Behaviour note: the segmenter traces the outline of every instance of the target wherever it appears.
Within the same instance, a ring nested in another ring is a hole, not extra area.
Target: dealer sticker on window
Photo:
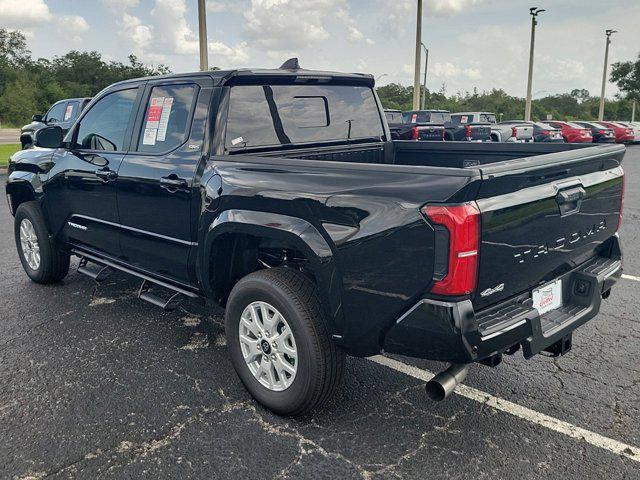
[[[533,307],[538,310],[540,315],[556,309],[562,306],[562,280],[557,280],[531,292],[532,293]]]

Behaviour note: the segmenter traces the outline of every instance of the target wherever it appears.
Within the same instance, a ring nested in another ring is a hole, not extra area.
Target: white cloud
[[[155,5],[151,12],[151,16],[154,22],[155,38],[155,42],[158,49],[165,52],[183,55],[197,55],[199,51],[198,39],[187,22],[185,17],[187,9],[185,0],[156,0]]]
[[[103,4],[109,8],[115,10],[122,10],[135,7],[139,4],[139,0],[102,0]]]
[[[0,25],[11,28],[28,27],[40,23],[51,21],[53,16],[44,0],[0,0]]]
[[[220,42],[212,42],[208,43],[210,62],[211,64],[222,68],[229,67],[237,67],[246,64],[249,60],[250,56],[248,50],[248,45],[246,42],[242,42],[234,46],[230,46]]]
[[[76,15],[61,15],[56,17],[56,22],[58,26],[58,31],[62,34],[67,35],[71,35],[72,38],[76,43],[82,39],[82,35],[88,31],[90,27],[86,20],[82,16]]]
[[[142,54],[153,38],[153,30],[151,26],[143,24],[141,20],[137,17],[126,13],[123,13],[122,17],[120,35],[124,38],[133,42],[135,53],[139,55]]]
[[[451,62],[446,62],[442,63],[435,63],[434,67],[429,69],[429,75],[434,76],[441,79],[456,78],[464,77],[470,80],[478,80],[482,78],[481,72],[478,68],[470,67],[463,68],[458,65]]]
[[[448,16],[460,13],[473,6],[483,3],[484,0],[427,0],[422,12],[432,16]]]

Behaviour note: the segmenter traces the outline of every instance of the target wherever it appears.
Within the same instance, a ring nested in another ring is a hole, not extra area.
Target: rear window
[[[534,124],[539,128],[545,130],[557,130],[557,128],[551,126],[541,122],[535,122]]]
[[[495,115],[491,114],[480,114],[480,122],[492,123],[496,123],[496,119]]]
[[[583,129],[586,128],[582,125],[576,123],[570,122],[566,122],[570,127],[578,129]]]
[[[417,112],[405,112],[403,115],[405,123],[433,123],[440,124],[447,123],[451,121],[451,115],[447,112],[437,112],[419,111]]]
[[[403,116],[401,112],[385,112],[385,116],[388,123],[403,123]]]
[[[322,86],[292,85],[267,85],[263,86],[235,86],[231,88],[225,144],[229,149],[249,147],[274,146],[288,144],[350,140],[370,138],[380,139],[384,134],[378,107],[371,89],[366,87],[330,85]]]

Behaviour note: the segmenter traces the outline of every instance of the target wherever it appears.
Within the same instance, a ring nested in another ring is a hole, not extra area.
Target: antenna
[[[279,67],[279,69],[286,70],[297,70],[301,69],[298,58],[294,57],[287,60]]]

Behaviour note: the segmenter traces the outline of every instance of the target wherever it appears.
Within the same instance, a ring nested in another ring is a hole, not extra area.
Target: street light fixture
[[[425,105],[426,103],[426,92],[427,94],[426,83],[427,72],[428,62],[429,50],[425,45],[424,43],[421,43],[422,47],[425,52],[425,65],[424,70],[423,91],[421,104],[421,108],[423,111],[426,107]]]
[[[611,35],[618,32],[616,30],[608,29],[605,31],[606,37],[606,42],[604,64],[601,93],[598,118],[599,122],[600,121],[604,120],[605,98],[605,91],[607,75],[608,59],[609,46],[611,42]]]
[[[535,29],[537,25],[537,16],[541,13],[546,11],[545,9],[541,9],[537,7],[530,7],[530,14],[532,18],[530,51],[529,66],[526,101],[525,112],[525,121],[530,121],[531,117],[532,85],[533,65],[534,59],[535,33]]]
[[[388,74],[384,73],[380,75],[375,78],[376,83],[382,78],[386,76],[388,76]]]

